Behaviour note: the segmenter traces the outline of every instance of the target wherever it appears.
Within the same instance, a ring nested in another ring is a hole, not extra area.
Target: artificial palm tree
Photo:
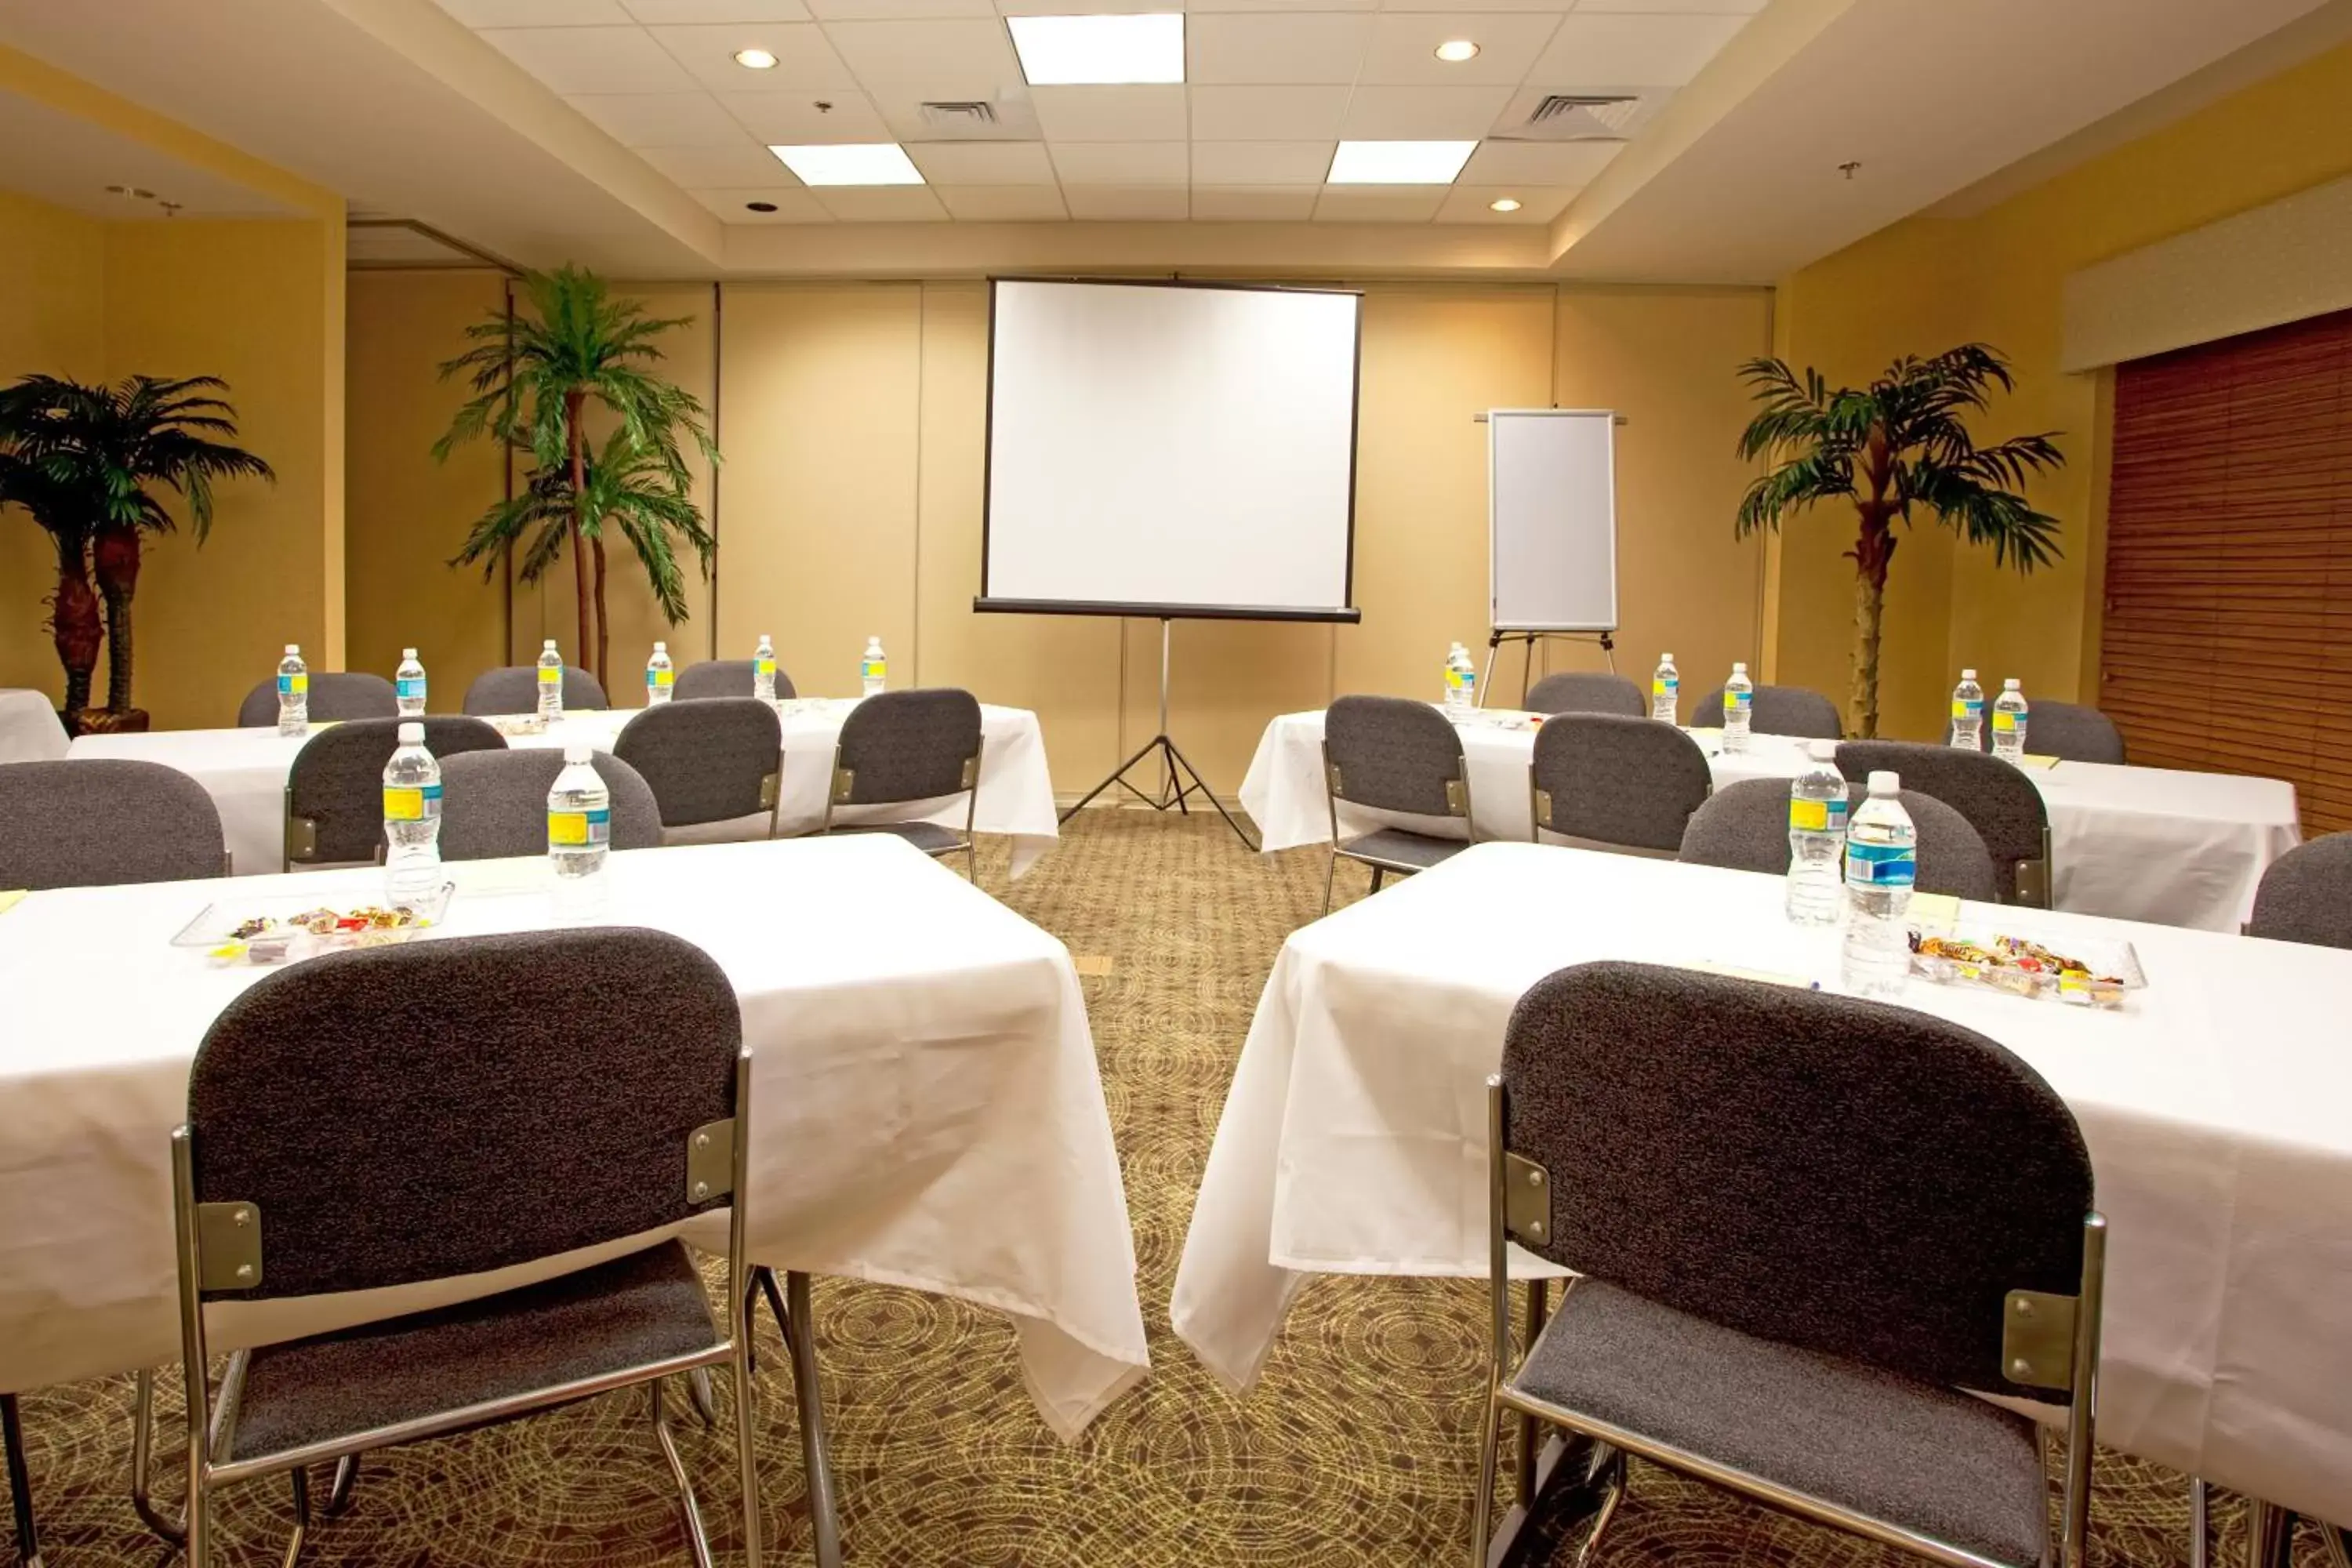
[[[69,717],[88,708],[94,671],[104,635],[98,598],[89,581],[89,532],[82,509],[71,504],[67,489],[34,462],[14,450],[9,432],[16,411],[16,390],[0,391],[0,510],[11,505],[22,508],[50,538],[58,561],[57,586],[48,601],[53,641],[65,673],[63,711]]]
[[[1860,532],[1847,557],[1856,563],[1856,612],[1847,729],[1859,737],[1875,736],[1885,588],[1895,544],[1895,521],[1909,524],[1916,505],[1973,544],[1991,546],[1997,564],[2011,564],[2022,574],[2058,558],[2057,521],[2014,492],[2032,474],[2063,465],[2053,433],[2023,435],[1988,447],[1977,446],[1965,423],[1967,414],[1985,410],[1991,388],[2012,389],[2009,365],[1994,349],[1972,342],[1927,359],[1903,356],[1866,387],[1829,389],[1822,374],[1809,367],[1801,379],[1778,357],[1749,361],[1739,371],[1762,407],[1738,441],[1742,458],[1772,458],[1775,466],[1751,484],[1738,509],[1736,531],[1743,539],[1759,528],[1778,529],[1788,515],[1826,499],[1851,499],[1860,513]]]
[[[463,441],[486,435],[527,456],[533,474],[526,492],[487,511],[453,564],[479,559],[499,543],[493,523],[502,517],[508,540],[532,524],[541,525],[526,554],[527,580],[536,580],[568,545],[577,583],[578,652],[602,680],[606,675],[609,631],[604,601],[605,559],[596,486],[591,483],[592,442],[583,425],[593,405],[616,421],[599,462],[611,473],[604,493],[635,498],[614,523],[635,548],[673,626],[687,614],[669,535],[684,531],[708,566],[710,546],[707,529],[692,501],[681,440],[688,437],[712,462],[719,460],[698,399],[648,370],[664,357],[654,340],[692,318],[656,319],[637,300],[613,298],[604,280],[583,269],[569,268],[525,276],[526,310],[499,310],[467,330],[475,346],[440,366],[443,377],[464,374],[474,393],[432,450],[441,459]]]

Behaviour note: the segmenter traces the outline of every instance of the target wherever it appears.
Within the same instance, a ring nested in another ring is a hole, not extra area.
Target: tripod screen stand
[[[1172,808],[1189,816],[1188,797],[1196,794],[1210,804],[1246,847],[1255,852],[1258,845],[1215,796],[1168,733],[1171,619],[1162,616],[1159,714],[1159,732],[1058,818],[1065,823],[1115,784],[1160,813]],[[1147,794],[1126,776],[1155,753],[1161,759],[1161,775],[1153,791]]]
[[[1510,631],[1493,630],[1490,634],[1486,668],[1477,695],[1478,706],[1486,706],[1499,647],[1507,640],[1525,644],[1526,660],[1523,667],[1522,700],[1524,704],[1531,684],[1531,672],[1536,647],[1542,639],[1552,637],[1594,637],[1603,652],[1610,672],[1614,673],[1613,631],[1588,632]]]

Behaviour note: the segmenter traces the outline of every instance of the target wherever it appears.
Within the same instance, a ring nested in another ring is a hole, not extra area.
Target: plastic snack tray
[[[2135,950],[2128,942],[2061,939],[2054,944],[1992,930],[1923,931],[1914,927],[1910,933],[1913,973],[1937,984],[1986,988],[2032,999],[2111,1009],[2124,1006],[2130,994],[2147,985]]]
[[[317,893],[287,893],[226,899],[207,906],[170,940],[174,947],[203,950],[215,963],[267,965],[346,949],[401,944],[441,923],[456,889],[453,882],[444,882],[432,896],[405,907],[412,918],[407,924],[378,924],[319,932],[303,924],[301,917],[327,912],[346,918],[394,910],[389,903],[353,903],[346,900],[325,901]],[[257,921],[270,923],[258,932],[244,930]]]
[[[548,720],[542,715],[534,713],[523,715],[507,715],[495,718],[489,721],[502,736],[522,736],[544,734],[548,728]]]

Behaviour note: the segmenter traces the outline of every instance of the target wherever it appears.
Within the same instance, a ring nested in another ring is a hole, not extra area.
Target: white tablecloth
[[[0,764],[21,762],[56,760],[68,754],[68,740],[56,709],[46,693],[22,689],[0,689]]]
[[[2263,871],[2301,839],[2294,785],[2275,779],[2073,763],[2025,770],[2044,797],[2051,821],[2058,909],[2233,932],[2248,916]],[[1328,841],[1330,828],[1321,770],[1322,712],[1280,715],[1265,730],[1242,787],[1240,800],[1259,826],[1266,851]],[[1528,774],[1536,732],[1523,716],[1486,710],[1460,726],[1479,837],[1527,840],[1533,836]],[[1706,751],[1717,786],[1751,777],[1793,777],[1804,768],[1807,742],[1759,734],[1742,754],[1721,753],[1719,731],[1691,731]],[[1380,816],[1342,807],[1343,834],[1388,819],[1460,837],[1459,823]]]
[[[71,757],[121,757],[157,762],[192,774],[205,787],[221,813],[234,869],[239,875],[276,872],[281,868],[284,784],[305,738],[278,736],[273,727],[80,737],[72,743]],[[1020,877],[1057,840],[1058,826],[1042,731],[1031,710],[982,705],[984,744],[976,809],[976,831],[1012,837],[1012,876]],[[835,740],[856,700],[813,699],[789,700],[782,709],[784,762],[780,833],[811,832],[822,822]],[[507,743],[518,749],[557,748],[579,740],[606,751],[635,710],[574,712],[540,735],[509,735]],[[845,822],[912,815],[961,830],[966,805],[959,797],[903,811],[859,808],[836,814]],[[751,825],[764,832],[764,818]]]
[[[1127,1207],[1080,989],[1063,944],[901,841],[862,836],[615,854],[607,920],[667,930],[706,949],[735,984],[755,1066],[748,1247],[754,1262],[951,1294],[1013,1316],[1029,1389],[1049,1426],[1070,1439],[1148,1364]],[[208,902],[265,897],[291,888],[326,902],[379,900],[383,873],[368,868],[274,878],[36,892],[0,917],[0,1389],[18,1389],[176,1359],[167,1134],[184,1118],[186,1071],[201,1036],[222,1006],[264,970],[220,967],[168,939]],[[509,931],[549,924],[548,868],[535,858],[456,864],[446,935]],[[307,1331],[426,1304],[400,1292],[279,1305],[271,1332]],[[695,1238],[724,1247],[723,1223],[703,1219]]]
[[[1907,1003],[2001,1041],[2049,1079],[2082,1122],[2111,1236],[2099,1430],[2103,1441],[2324,1518],[2352,1520],[2352,952],[2052,913],[1967,905],[1968,921],[1997,921],[2002,932],[2122,937],[2135,945],[2150,984],[2126,1012],[2115,1015],[1913,983]],[[1566,848],[1486,844],[1294,933],[1277,959],[1248,1036],[1206,1168],[1171,1304],[1174,1330],[1234,1390],[1254,1381],[1304,1272],[1484,1277],[1486,1269],[1486,1076],[1496,1069],[1509,1009],[1530,984],[1555,968],[1597,959],[1717,964],[1835,982],[1837,934],[1789,926],[1779,878]]]

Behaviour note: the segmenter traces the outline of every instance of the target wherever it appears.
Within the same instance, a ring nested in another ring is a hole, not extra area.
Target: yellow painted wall
[[[1939,531],[1921,531],[1894,562],[1882,702],[1883,732],[1922,739],[1937,732],[1949,687],[1963,663],[2060,699],[2095,700],[2110,376],[2059,372],[2062,283],[2073,270],[2352,172],[2352,46],[2317,57],[1970,217],[1909,219],[1784,279],[1779,303],[1783,346],[1798,364],[1815,363],[1835,380],[1859,379],[1902,353],[1932,353],[1970,337],[1993,342],[2014,361],[2020,384],[1979,426],[1992,437],[2029,429],[2059,429],[2071,464],[2028,493],[2064,523],[2065,562],[2028,580],[1993,568],[1989,553],[1953,547]],[[1779,560],[1773,667],[1779,678],[1843,693],[1850,628],[1851,564],[1838,558],[1854,524],[1823,511],[1793,525]]]

